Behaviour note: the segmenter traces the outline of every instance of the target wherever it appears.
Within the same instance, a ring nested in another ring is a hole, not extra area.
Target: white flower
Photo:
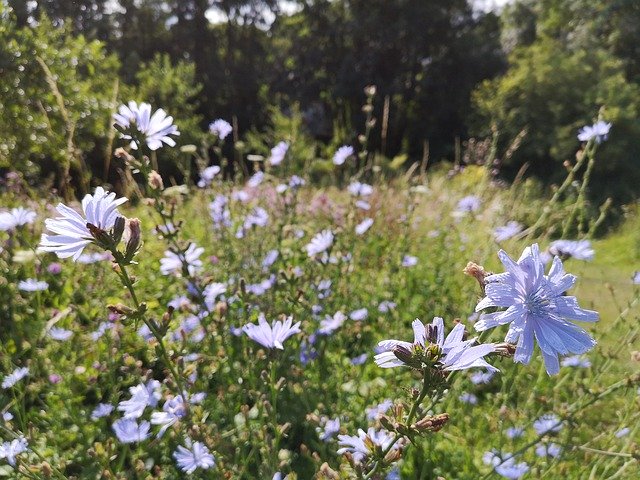
[[[139,425],[134,419],[123,418],[118,420],[113,423],[112,427],[119,441],[126,444],[131,443],[141,442],[149,438],[150,423],[146,421],[142,421]]]
[[[271,149],[271,154],[268,160],[271,166],[275,166],[279,165],[284,159],[286,155],[289,148],[289,144],[281,140],[276,146]]]
[[[190,474],[194,472],[197,468],[208,469],[215,466],[215,459],[210,453],[207,447],[202,442],[192,442],[188,438],[186,442],[187,447],[179,446],[173,455],[178,465],[185,473]]]
[[[23,291],[32,292],[41,291],[46,290],[49,286],[47,282],[43,281],[38,281],[35,279],[27,279],[18,283],[18,289]]]
[[[22,207],[17,207],[8,212],[4,212],[0,213],[0,231],[7,231],[15,229],[17,227],[33,223],[36,217],[36,212]]]
[[[302,332],[299,327],[301,322],[292,325],[292,317],[288,317],[284,322],[280,321],[276,321],[269,325],[266,320],[264,315],[260,314],[258,320],[258,325],[250,323],[243,326],[242,329],[251,339],[267,348],[271,349],[275,348],[283,350],[283,342],[288,338],[296,333]]]
[[[370,185],[356,181],[351,183],[348,188],[351,195],[356,196],[360,196],[365,197],[371,195],[373,192],[373,187]]]
[[[59,327],[52,327],[48,333],[51,338],[58,341],[64,341],[68,340],[73,336],[73,332]]]
[[[61,258],[73,257],[74,261],[78,259],[86,246],[95,240],[86,225],[90,224],[106,232],[114,226],[116,219],[121,216],[116,208],[126,202],[127,198],[115,199],[115,193],[110,193],[101,187],[97,187],[93,195],[87,194],[82,201],[82,206],[84,217],[72,209],[61,203],[55,208],[63,216],[45,220],[45,226],[53,235],[42,234],[39,248],[43,251],[56,253]]]
[[[179,135],[180,133],[175,125],[173,125],[173,118],[167,115],[163,109],[158,109],[152,116],[151,113],[152,106],[147,103],[141,103],[139,106],[135,101],[131,101],[126,105],[121,105],[118,111],[114,116],[114,120],[121,129],[127,131],[127,133],[123,133],[122,138],[131,140],[130,147],[137,150],[140,139],[134,138],[132,130],[135,128],[144,138],[144,140],[150,150],[157,150],[164,143],[170,146],[176,146],[175,142],[169,135]]]
[[[315,235],[312,239],[310,243],[306,245],[305,249],[306,249],[309,257],[313,257],[328,250],[332,246],[334,238],[334,234],[328,229],[320,232]]]
[[[205,303],[210,311],[215,307],[215,302],[219,296],[225,293],[227,289],[226,284],[214,282],[210,284],[204,289],[203,294],[205,299]]]
[[[351,146],[346,146],[346,145],[339,148],[335,153],[333,157],[333,163],[338,166],[343,164],[350,156],[354,155],[354,148]]]
[[[366,319],[368,315],[368,311],[367,308],[362,308],[352,311],[349,315],[349,316],[352,320],[357,321],[361,321]]]
[[[233,130],[232,126],[226,121],[222,119],[217,119],[209,125],[209,129],[211,133],[217,136],[220,140],[224,140]]]
[[[362,235],[371,227],[374,222],[375,221],[371,218],[366,218],[360,223],[355,227],[355,233],[358,235]]]
[[[160,269],[162,274],[165,275],[173,274],[178,275],[183,272],[183,267],[186,266],[188,273],[192,276],[200,270],[203,264],[199,257],[204,252],[204,248],[200,247],[197,247],[195,243],[191,243],[186,251],[178,253],[169,250],[165,251],[165,256],[160,261],[161,265]]]
[[[264,173],[261,171],[257,171],[247,182],[247,186],[251,188],[255,188],[261,184],[264,178]],[[239,191],[237,195],[241,195]],[[245,191],[243,195],[247,195]],[[242,200],[242,198],[239,199]]]
[[[585,126],[579,131],[578,138],[581,141],[588,141],[595,138],[596,143],[600,144],[603,141],[607,140],[610,129],[612,125],[609,123],[603,121],[599,121],[591,126]]]
[[[22,368],[18,368],[14,370],[10,375],[5,376],[1,385],[3,389],[7,389],[12,387],[19,381],[26,377],[29,373],[29,367],[23,367]]]
[[[28,442],[24,437],[20,436],[20,437],[9,442],[3,442],[0,446],[0,458],[6,459],[9,464],[14,467],[16,466],[16,456],[27,451],[28,446]]]

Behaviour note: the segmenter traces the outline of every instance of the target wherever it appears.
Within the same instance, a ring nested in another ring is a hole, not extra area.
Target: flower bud
[[[374,85],[369,85],[364,88],[364,92],[367,96],[371,97],[376,95],[376,86]]]
[[[164,187],[162,178],[158,172],[154,170],[152,170],[148,175],[148,184],[151,189],[156,190],[162,190]]]
[[[116,219],[114,224],[112,236],[114,243],[119,243],[123,235],[125,229],[126,221],[124,217],[118,216]]]
[[[421,431],[426,431],[437,432],[448,422],[450,417],[448,413],[444,413],[436,415],[428,415],[412,425],[412,428]]]
[[[125,254],[127,258],[131,258],[137,252],[141,245],[141,225],[140,220],[136,218],[127,219],[125,236],[126,246]]]

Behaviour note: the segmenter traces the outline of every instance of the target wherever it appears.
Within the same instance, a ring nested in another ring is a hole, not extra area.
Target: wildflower
[[[271,154],[268,160],[271,166],[276,166],[280,164],[284,159],[286,155],[289,148],[289,144],[281,140],[276,146],[271,149]]]
[[[561,365],[564,367],[587,368],[591,367],[591,362],[590,360],[579,355],[574,355],[566,357],[561,361]]]
[[[348,191],[349,191],[351,195],[356,196],[367,197],[373,193],[373,187],[370,185],[356,181],[351,183],[348,187]]]
[[[267,212],[264,208],[260,207],[255,207],[245,218],[243,226],[244,229],[247,230],[254,226],[264,227],[268,224],[269,216]]]
[[[186,447],[182,446],[178,446],[177,450],[173,454],[180,469],[186,473],[189,474],[193,473],[197,468],[201,468],[205,470],[215,466],[215,459],[206,446],[200,442],[192,442],[189,438],[186,441]]]
[[[340,147],[335,153],[333,157],[333,164],[338,166],[343,165],[348,158],[354,155],[354,148],[351,146],[345,146]]]
[[[289,187],[293,189],[297,189],[305,185],[306,181],[302,178],[297,175],[292,175],[289,181]]]
[[[386,313],[396,308],[396,303],[391,301],[385,300],[381,302],[380,302],[378,306],[378,311],[382,313]]]
[[[476,305],[476,311],[494,307],[502,307],[508,310],[487,314],[483,314],[475,325],[476,331],[483,331],[500,325],[511,324],[504,340],[509,343],[517,343],[514,361],[529,364],[533,353],[535,336],[540,346],[548,374],[557,374],[559,370],[558,355],[565,355],[569,353],[584,353],[596,344],[588,333],[567,320],[576,320],[593,322],[598,320],[597,312],[580,308],[574,296],[564,296],[564,292],[574,285],[576,278],[564,272],[562,261],[555,256],[548,276],[544,276],[544,265],[540,259],[538,244],[526,248],[516,264],[502,249],[498,254],[507,272],[486,277],[485,297]]]
[[[37,215],[33,210],[22,208],[24,207],[17,207],[8,212],[4,212],[0,213],[0,231],[9,231],[21,226],[33,223]]]
[[[260,171],[255,172],[247,182],[247,186],[251,188],[256,188],[261,184],[264,179],[264,172]],[[237,192],[237,196],[239,196],[238,200],[244,201],[248,200],[248,194],[245,192]],[[247,200],[243,200],[244,197]],[[244,195],[241,194],[244,193]]]
[[[215,303],[218,297],[226,292],[227,288],[226,284],[222,283],[217,283],[215,282],[210,284],[204,289],[203,293],[206,304],[210,311],[215,307]]]
[[[217,136],[220,140],[224,140],[233,130],[232,126],[226,121],[222,119],[218,119],[209,124],[209,130],[212,134]]]
[[[124,419],[130,419],[139,418],[143,413],[147,406],[154,407],[156,406],[160,397],[159,382],[155,380],[151,380],[145,384],[142,383],[138,385],[129,388],[131,395],[131,399],[119,402],[117,409],[124,413]]]
[[[495,347],[492,343],[473,346],[475,339],[463,341],[464,325],[458,323],[445,339],[444,334],[444,323],[442,319],[436,316],[431,324],[425,325],[418,319],[413,321],[414,343],[396,340],[387,340],[379,342],[378,345],[385,350],[374,357],[377,365],[383,368],[390,368],[404,365],[419,369],[427,365],[446,371],[460,370],[477,367],[483,367],[494,370],[482,357],[495,351]]]
[[[6,411],[2,413],[2,417],[5,422],[9,422],[10,421],[14,418],[12,414],[10,412]]]
[[[495,472],[504,477],[508,479],[517,479],[521,477],[529,471],[529,467],[526,462],[515,463],[514,459],[508,459],[508,460],[499,465],[495,467]]]
[[[561,259],[574,258],[579,260],[592,261],[595,253],[589,240],[581,240],[577,241],[565,240],[559,240],[552,242],[548,251],[553,255],[561,257]]]
[[[536,447],[535,452],[537,456],[542,457],[551,457],[555,458],[561,455],[562,449],[560,446],[554,443],[547,444],[540,444]]]
[[[156,438],[160,438],[169,427],[174,424],[180,419],[186,415],[186,407],[182,396],[177,396],[164,402],[163,412],[153,412],[151,416],[151,424],[158,425],[162,425],[162,426]]]
[[[54,262],[47,266],[47,272],[53,275],[57,275],[61,273],[62,269],[62,265],[60,263]]]
[[[338,436],[340,448],[337,452],[339,454],[350,452],[356,462],[361,462],[368,456],[373,453],[376,447],[385,450],[393,443],[394,436],[388,432],[382,430],[378,431],[371,427],[365,432],[359,428],[357,436],[341,435]],[[395,444],[392,448],[397,449],[399,445]]]
[[[401,480],[400,471],[400,469],[396,466],[395,466],[388,472],[385,478],[385,480]]]
[[[186,266],[189,275],[192,276],[196,274],[201,268],[203,264],[199,257],[204,252],[204,248],[200,247],[197,247],[195,243],[190,243],[188,248],[183,252],[176,253],[170,250],[165,251],[164,256],[165,257],[160,260],[161,266],[160,270],[163,275],[175,274],[177,275],[182,273],[185,266]]]
[[[334,235],[331,231],[327,229],[320,232],[315,235],[312,239],[310,243],[306,245],[305,249],[306,249],[309,257],[313,257],[328,250],[333,245]]]
[[[356,366],[364,364],[368,358],[369,355],[367,353],[363,353],[363,354],[357,356],[351,359],[350,362],[352,365]]]
[[[356,207],[366,211],[370,210],[371,207],[369,203],[363,200],[358,200],[354,203]]]
[[[585,126],[579,130],[578,138],[580,141],[587,142],[594,139],[597,144],[607,140],[610,129],[612,125],[609,123],[603,121],[599,121],[591,126]]]
[[[481,384],[485,384],[489,383],[495,374],[495,372],[493,371],[489,371],[485,372],[477,372],[473,373],[470,377],[471,382],[476,385]]]
[[[520,427],[510,427],[505,431],[507,438],[512,439],[521,437],[524,433],[524,428]]]
[[[12,467],[16,467],[16,457],[21,454],[27,451],[28,447],[28,442],[24,437],[20,436],[20,437],[13,440],[9,442],[3,442],[0,446],[0,459],[6,459],[7,461]]]
[[[262,266],[265,271],[275,263],[279,256],[279,251],[275,249],[268,251],[264,258],[262,262]]]
[[[295,334],[301,332],[299,327],[301,322],[292,325],[292,317],[287,317],[285,321],[276,321],[271,325],[268,324],[263,314],[259,314],[258,325],[250,323],[243,326],[243,330],[251,339],[265,347],[271,349],[275,348],[283,350],[283,343],[286,339]]]
[[[492,450],[483,454],[482,460],[485,465],[497,466],[502,463],[501,454],[496,449],[492,449]]]
[[[54,252],[61,258],[71,257],[76,261],[87,245],[94,242],[95,238],[87,226],[88,224],[102,231],[109,231],[114,225],[117,218],[121,216],[116,208],[126,202],[127,198],[115,199],[115,193],[110,193],[101,187],[97,187],[93,195],[87,194],[82,201],[84,217],[60,202],[56,208],[62,216],[45,220],[45,227],[54,234],[41,234],[40,249],[46,252]]]
[[[329,335],[331,334],[343,325],[347,318],[341,311],[337,311],[332,317],[328,315],[320,323],[320,329],[318,330],[318,334],[325,335]]]
[[[389,399],[385,399],[385,400],[378,404],[368,408],[365,411],[367,420],[371,421],[375,420],[386,413],[393,405],[393,401]]]
[[[43,281],[38,281],[35,279],[27,279],[18,283],[18,289],[24,291],[29,292],[33,292],[46,290],[49,286],[47,282]]]
[[[636,271],[635,273],[634,271],[634,275],[632,279],[632,280],[634,284],[639,285],[640,283],[640,271]]]
[[[477,196],[471,195],[460,199],[456,207],[456,212],[463,213],[468,213],[477,211],[481,207],[481,201]]]
[[[515,221],[510,221],[504,226],[497,227],[494,231],[494,238],[496,242],[503,242],[516,235],[522,231],[522,225]]]
[[[406,268],[412,267],[418,264],[418,258],[414,256],[408,255],[404,255],[402,259],[401,265]]]
[[[630,432],[630,428],[628,427],[624,427],[616,432],[615,435],[616,438],[621,438],[627,436]]]
[[[198,187],[203,188],[211,185],[215,177],[221,170],[220,166],[215,165],[211,166],[205,168],[200,174],[200,179],[198,182]]]
[[[29,367],[22,367],[16,369],[10,374],[4,377],[1,385],[3,389],[7,389],[12,387],[21,380],[26,377],[29,373]]]
[[[543,435],[549,433],[554,433],[559,432],[562,428],[562,423],[560,419],[554,414],[545,414],[533,422],[533,427],[538,435]]]
[[[367,308],[361,308],[351,312],[349,315],[350,318],[355,321],[361,321],[366,319],[368,315],[368,311]]]
[[[318,428],[316,430],[319,434],[319,439],[326,442],[339,433],[340,429],[340,418],[330,419],[323,417],[324,425],[324,429]]]
[[[231,215],[229,209],[227,208],[228,202],[228,198],[223,195],[217,195],[213,201],[209,205],[210,216],[211,216],[215,228],[218,229],[226,228],[231,226]]]
[[[125,444],[141,442],[149,438],[150,423],[146,421],[142,421],[139,425],[134,419],[128,418],[124,418],[117,420],[113,423],[112,427],[119,441]]]
[[[141,143],[137,133],[142,134],[143,139],[150,150],[156,150],[161,147],[163,143],[173,147],[177,144],[169,135],[179,135],[180,133],[175,125],[173,125],[173,118],[167,115],[163,109],[159,109],[151,116],[151,105],[147,103],[141,103],[139,106],[135,101],[131,101],[126,105],[121,105],[118,111],[113,117],[117,128],[122,134],[121,138],[131,140],[130,145],[132,149],[137,149]]]
[[[477,405],[478,401],[478,399],[476,395],[472,393],[464,392],[459,396],[459,400],[464,403],[472,405]]]
[[[371,218],[366,218],[360,223],[355,227],[355,233],[358,235],[362,235],[367,232],[374,222],[375,221]]]
[[[98,327],[96,331],[91,333],[91,337],[94,342],[101,338],[107,330],[114,328],[114,325],[108,322],[101,322]]]
[[[91,420],[95,421],[100,418],[102,418],[110,415],[114,408],[111,404],[103,403],[99,403],[94,409],[91,414]]]
[[[59,327],[52,327],[48,333],[51,338],[58,341],[64,341],[68,340],[73,336],[73,332]]]

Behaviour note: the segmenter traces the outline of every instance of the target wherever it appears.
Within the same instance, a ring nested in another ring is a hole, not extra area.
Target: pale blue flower
[[[96,341],[103,336],[106,331],[114,328],[114,324],[107,322],[101,322],[98,327],[96,331],[91,333],[91,337],[94,342]]]
[[[632,278],[632,282],[637,285],[640,285],[640,271],[636,271],[633,276]]]
[[[359,428],[357,436],[341,435],[338,436],[340,449],[336,452],[339,454],[350,452],[356,462],[361,462],[367,457],[374,452],[370,450],[369,445],[373,448],[379,447],[381,450],[385,450],[391,445],[394,440],[394,436],[390,433],[382,430],[378,431],[371,427],[366,432]],[[397,449],[399,445],[395,444],[391,449]]]
[[[536,455],[540,457],[548,457],[557,458],[562,453],[562,448],[558,445],[554,443],[550,443],[546,444],[542,443],[537,445],[535,451]]]
[[[53,327],[49,330],[48,335],[53,339],[59,341],[64,341],[69,340],[73,335],[73,331],[58,327]]]
[[[401,480],[400,469],[396,466],[395,466],[388,472],[385,478],[385,480]]]
[[[540,346],[548,374],[556,374],[560,370],[558,355],[577,354],[584,353],[594,346],[595,342],[587,332],[569,321],[574,320],[593,322],[598,320],[598,313],[580,308],[575,297],[563,295],[575,283],[576,277],[565,273],[560,259],[555,257],[548,275],[544,276],[544,265],[540,258],[538,244],[525,249],[519,260],[515,263],[502,249],[498,254],[507,272],[486,277],[485,297],[476,305],[476,312],[488,308],[501,307],[507,310],[482,315],[479,321],[475,323],[476,331],[482,331],[501,325],[510,324],[505,340],[509,343],[517,343],[514,361],[529,364],[533,353],[535,338]]]
[[[24,437],[20,436],[20,437],[7,442],[3,442],[0,446],[0,459],[6,459],[9,464],[13,467],[16,467],[16,457],[21,454],[27,451],[28,447],[28,442]]]
[[[182,395],[181,397],[180,395],[165,401],[162,412],[153,412],[151,416],[151,424],[156,425],[162,425],[156,437],[160,438],[168,428],[177,422],[186,415],[187,411]]]
[[[245,218],[243,226],[244,230],[248,230],[255,226],[260,227],[264,227],[268,224],[269,216],[267,212],[264,208],[260,207],[255,207]]]
[[[370,196],[373,192],[373,188],[371,185],[357,181],[355,181],[348,186],[348,190],[351,195],[358,197],[358,196],[365,197]]]
[[[330,249],[333,244],[334,239],[334,235],[331,231],[327,229],[320,232],[315,235],[310,242],[305,248],[309,257],[314,257]]]
[[[224,140],[233,130],[232,126],[226,121],[222,119],[217,119],[211,123],[210,122],[209,129],[210,133],[217,136],[220,140]]]
[[[258,325],[250,323],[243,326],[244,333],[256,342],[267,348],[271,349],[275,348],[283,350],[283,342],[291,336],[302,331],[299,329],[301,321],[292,325],[292,317],[288,317],[283,321],[275,321],[269,326],[264,315],[260,314],[258,320]]]
[[[46,252],[54,252],[61,258],[72,257],[75,261],[81,255],[85,247],[95,240],[88,228],[87,223],[101,230],[108,231],[113,227],[117,218],[121,216],[116,208],[126,202],[127,198],[116,199],[115,193],[110,193],[101,187],[97,187],[93,195],[87,194],[82,201],[82,207],[85,217],[82,216],[72,209],[61,203],[55,208],[62,216],[52,219],[45,219],[45,226],[53,234],[42,234],[39,249]]]
[[[340,432],[340,418],[330,419],[323,417],[321,421],[323,428],[318,427],[316,430],[319,434],[319,439],[325,442],[328,441]]]
[[[347,318],[341,311],[338,311],[332,316],[327,315],[324,320],[320,321],[320,327],[318,330],[318,334],[325,335],[330,335],[339,328],[343,325]]]
[[[100,418],[102,418],[110,415],[114,408],[111,404],[103,403],[99,403],[94,409],[91,414],[91,420],[95,421]]]
[[[574,356],[569,356],[562,359],[561,364],[564,367],[587,368],[591,367],[591,361],[587,358],[582,357],[584,356],[578,355],[572,355]]]
[[[374,357],[377,365],[383,368],[389,368],[401,366],[410,366],[414,368],[421,368],[426,364],[431,364],[444,371],[453,371],[478,367],[493,370],[497,370],[486,362],[482,357],[495,351],[495,346],[491,344],[484,344],[472,346],[476,339],[463,340],[464,332],[464,325],[458,323],[445,339],[444,334],[444,323],[442,318],[435,317],[432,323],[426,325],[417,319],[413,321],[414,343],[396,340],[387,340],[379,342],[378,346],[385,350]],[[411,366],[398,357],[405,359],[411,357]],[[433,351],[435,357],[426,350]],[[439,348],[426,349],[431,346]]]
[[[477,405],[478,401],[478,399],[476,395],[472,393],[467,392],[463,392],[459,397],[459,400],[464,403],[472,405]]]
[[[470,377],[471,382],[476,385],[481,384],[485,384],[489,383],[495,374],[495,371],[488,371],[484,372],[480,371],[472,374]]]
[[[585,142],[595,139],[595,142],[599,144],[603,141],[607,140],[610,129],[612,125],[609,123],[602,121],[598,121],[591,126],[585,126],[580,129],[578,136],[578,140]]]
[[[369,355],[367,353],[363,353],[363,354],[357,356],[351,359],[350,362],[352,365],[356,366],[364,364],[368,358]]]
[[[401,265],[406,268],[412,267],[418,264],[418,258],[414,256],[408,255],[404,255],[402,259]]]
[[[39,281],[35,279],[26,279],[28,280],[18,281],[18,289],[22,291],[31,292],[43,291],[48,289],[49,284],[45,281]]]
[[[206,470],[215,466],[215,459],[206,446],[200,442],[192,442],[189,438],[186,441],[186,446],[179,446],[173,455],[180,469],[189,475],[199,468]]]
[[[560,431],[563,427],[562,422],[559,417],[554,414],[547,414],[543,415],[533,422],[533,427],[538,435],[543,435],[549,433],[556,433]]]
[[[631,431],[629,427],[625,427],[620,429],[615,433],[615,437],[617,438],[621,438],[627,436],[630,432]]]
[[[464,213],[473,212],[479,210],[481,205],[481,201],[479,197],[472,195],[461,198],[457,204],[456,208],[456,212]]]
[[[129,388],[131,396],[128,400],[122,401],[119,403],[117,409],[122,412],[125,419],[132,419],[139,418],[143,413],[147,406],[154,407],[156,406],[161,395],[160,392],[160,383],[155,380],[151,380],[145,384],[142,383]]]
[[[10,374],[4,377],[1,385],[3,389],[7,389],[12,387],[25,377],[29,375],[29,367],[21,367],[16,369]]]
[[[515,221],[509,221],[506,225],[495,228],[494,233],[494,238],[496,242],[503,242],[516,235],[522,231],[522,225]]]
[[[198,182],[198,187],[203,188],[207,187],[211,185],[215,177],[221,170],[220,166],[215,165],[211,166],[205,168],[200,174],[200,179]]]
[[[378,311],[382,313],[386,313],[396,308],[396,303],[391,301],[385,300],[381,302],[380,302],[378,306]]]
[[[9,231],[21,226],[33,223],[37,215],[35,211],[21,207],[17,207],[8,212],[0,212],[0,231]]]
[[[370,210],[371,207],[369,203],[363,200],[358,200],[354,203],[356,207],[366,211]]]
[[[256,171],[250,178],[247,182],[247,186],[251,188],[255,188],[261,184],[264,179],[264,172],[260,171]],[[248,194],[245,192],[235,192],[238,200],[247,201],[243,199],[248,199]]]
[[[518,438],[522,436],[523,436],[525,430],[521,427],[508,427],[505,432],[507,437],[507,438],[511,439]]]
[[[134,101],[130,101],[127,105],[121,105],[113,118],[116,124],[121,130],[121,138],[131,140],[130,145],[132,149],[137,149],[142,141],[146,142],[149,149],[153,151],[159,149],[163,143],[173,147],[177,143],[168,135],[181,135],[177,128],[173,123],[173,118],[167,115],[163,109],[159,109],[151,116],[152,106],[146,102],[139,105]],[[133,132],[135,128],[142,138],[139,138],[137,134]]]
[[[367,308],[362,308],[352,311],[349,315],[349,316],[352,320],[357,321],[361,321],[365,320],[368,316],[368,312]]]
[[[164,256],[160,261],[160,270],[163,275],[168,275],[172,274],[177,275],[182,275],[185,265],[189,275],[193,276],[194,275],[201,270],[203,264],[199,257],[204,252],[204,248],[198,246],[194,243],[190,243],[187,249],[183,252],[176,252],[169,250],[165,251]]]
[[[114,422],[112,426],[114,432],[120,442],[125,444],[141,442],[149,438],[150,423],[146,421],[142,421],[139,425],[135,419],[127,418],[122,418]]]
[[[279,165],[284,159],[287,153],[289,148],[289,144],[287,142],[281,141],[276,146],[271,149],[271,154],[268,160],[269,164],[273,166]]]
[[[231,215],[230,211],[227,207],[229,198],[224,195],[217,195],[209,205],[210,216],[211,216],[215,228],[219,230],[230,227],[232,225],[231,220]]]
[[[373,225],[374,221],[372,218],[365,218],[364,220],[357,225],[356,225],[355,229],[355,233],[360,236],[367,232],[372,225]]]
[[[510,479],[519,479],[529,471],[529,467],[527,463],[523,462],[517,463],[513,459],[509,459],[501,464],[495,467],[495,472],[505,478]]]
[[[378,404],[371,407],[366,408],[365,412],[368,420],[372,421],[377,419],[388,411],[394,405],[392,400],[386,399]]]
[[[271,266],[275,263],[279,256],[279,251],[275,249],[268,251],[264,258],[262,262],[262,266],[264,271],[268,270]]]
[[[561,257],[561,259],[574,258],[579,260],[592,261],[595,253],[589,240],[581,240],[577,241],[567,240],[557,240],[552,242],[549,248],[549,252],[553,255]]]
[[[333,157],[333,161],[334,165],[340,165],[344,164],[346,160],[350,157],[354,155],[354,148],[351,146],[345,146],[340,147],[335,153]]]

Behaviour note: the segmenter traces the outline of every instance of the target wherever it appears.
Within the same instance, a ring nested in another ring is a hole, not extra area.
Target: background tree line
[[[601,151],[593,195],[626,201],[637,195],[640,176],[639,118],[640,96],[640,4],[634,0],[517,0],[498,13],[479,13],[465,0],[304,0],[284,2],[273,0],[46,0],[0,0],[0,168],[19,170],[36,182],[54,172],[56,182],[81,184],[110,176],[113,136],[109,117],[118,104],[131,98],[147,101],[173,114],[182,133],[181,142],[198,144],[209,122],[215,118],[234,119],[240,139],[262,138],[266,151],[281,133],[275,111],[290,116],[299,111],[312,154],[328,157],[339,144],[355,143],[366,117],[361,110],[366,84],[378,87],[373,111],[378,119],[371,137],[375,148],[388,159],[402,154],[413,160],[428,154],[430,162],[460,158],[460,142],[472,136],[496,136],[498,150],[507,150],[514,138],[520,138],[519,149],[503,158],[502,175],[512,177],[526,164],[530,172],[549,182],[558,179],[579,145],[575,135],[579,127],[592,121],[604,105],[604,117],[614,124],[610,140]],[[178,153],[163,152],[162,165],[174,173]]]

